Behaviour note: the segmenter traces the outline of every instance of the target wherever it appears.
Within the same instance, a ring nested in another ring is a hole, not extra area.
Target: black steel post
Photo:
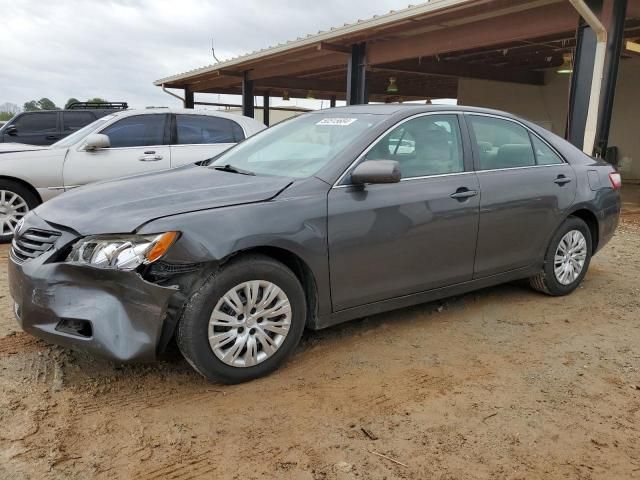
[[[607,147],[614,102],[618,68],[622,46],[624,41],[624,29],[627,4],[627,0],[610,0],[609,8],[611,9],[610,24],[605,26],[608,30],[607,45],[607,50],[603,74],[602,89],[602,94],[599,111],[595,151],[596,155],[605,158]]]
[[[270,96],[269,92],[266,92],[263,96],[263,123],[268,127],[270,124]]]
[[[242,95],[243,115],[254,119],[254,96],[253,81],[248,78],[248,72],[244,72],[242,84]]]
[[[352,51],[348,62],[347,79],[347,105],[364,104],[368,103],[366,84],[366,42],[356,44],[352,45]]]
[[[596,45],[596,33],[580,18],[577,34],[576,48],[574,53],[573,70],[571,80],[568,119],[567,139],[579,149],[583,149],[586,124],[590,97]]]
[[[330,107],[333,108],[336,106],[336,96],[332,96],[330,99]]]
[[[194,92],[192,91],[187,87],[185,87],[184,92],[184,108],[191,109],[195,108],[194,107]]]

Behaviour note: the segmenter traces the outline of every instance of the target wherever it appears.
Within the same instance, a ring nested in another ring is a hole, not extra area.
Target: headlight
[[[135,269],[140,265],[152,263],[162,257],[178,237],[179,233],[174,231],[153,235],[100,236],[86,237],[75,244],[66,260],[70,262],[76,262],[103,268],[110,268],[130,271]]]

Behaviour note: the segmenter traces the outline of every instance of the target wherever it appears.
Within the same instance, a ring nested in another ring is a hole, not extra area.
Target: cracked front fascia
[[[47,263],[36,266],[32,269],[27,265],[17,265],[12,262],[11,268],[20,271],[13,275],[17,280],[12,287],[13,299],[22,299],[22,325],[25,330],[37,336],[80,350],[102,354],[118,361],[141,360],[153,360],[156,356],[156,349],[161,333],[170,298],[179,290],[177,286],[161,286],[147,281],[137,272],[96,268],[76,263]],[[54,330],[60,318],[85,319],[92,323],[93,337],[86,339]]]

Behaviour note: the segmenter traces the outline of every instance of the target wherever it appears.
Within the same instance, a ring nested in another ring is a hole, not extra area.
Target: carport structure
[[[270,96],[327,99],[334,105],[336,100],[345,100],[349,104],[419,100],[438,98],[460,98],[461,82],[468,79],[543,88],[554,81],[558,69],[573,70],[560,107],[565,112],[563,125],[553,125],[555,130],[586,151],[604,152],[607,143],[620,56],[633,56],[634,40],[640,36],[640,0],[438,0],[324,31],[216,64],[158,80],[155,86],[184,89],[184,103],[188,109],[207,102],[195,102],[195,93],[242,94],[243,114],[253,116],[255,96],[264,96],[264,105],[268,108]]]

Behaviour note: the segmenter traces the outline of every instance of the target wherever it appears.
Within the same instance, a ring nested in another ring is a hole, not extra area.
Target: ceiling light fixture
[[[573,72],[572,57],[571,53],[567,53],[563,54],[563,63],[559,68],[557,71],[558,74],[570,74]]]
[[[392,94],[396,94],[399,90],[398,86],[396,82],[397,81],[396,77],[389,77],[389,83],[386,89],[386,93]]]

